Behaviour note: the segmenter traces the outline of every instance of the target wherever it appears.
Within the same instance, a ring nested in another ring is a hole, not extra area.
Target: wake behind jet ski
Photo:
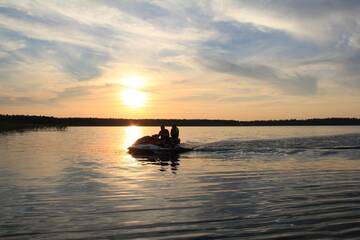
[[[141,155],[152,154],[166,153],[177,154],[193,150],[184,144],[180,144],[180,139],[178,138],[179,132],[178,128],[174,125],[172,126],[171,133],[171,137],[169,137],[169,132],[163,124],[159,133],[151,136],[146,136],[139,139],[131,146],[128,149],[131,154]]]

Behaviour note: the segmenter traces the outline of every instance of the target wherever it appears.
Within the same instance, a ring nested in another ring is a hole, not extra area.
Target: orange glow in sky
[[[148,97],[147,96],[141,89],[144,88],[145,84],[144,80],[138,76],[134,75],[132,76],[126,77],[122,79],[122,84],[126,87],[121,93],[123,103],[127,106],[131,108],[140,108],[144,106],[146,102]]]
[[[249,1],[245,0],[173,1],[65,1],[17,1],[5,0],[0,2],[0,114],[50,115],[59,117],[172,118],[186,119],[193,118],[249,120],[290,119],[345,117],[359,117],[360,89],[359,67],[360,59],[360,1],[339,1],[335,4],[320,4],[315,0],[300,4],[296,1]]]

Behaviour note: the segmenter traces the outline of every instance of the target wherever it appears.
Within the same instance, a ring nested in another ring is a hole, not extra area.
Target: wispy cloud
[[[99,85],[107,82],[111,72],[123,71],[128,66],[139,69],[146,69],[147,73],[154,76],[152,85],[159,88],[168,87],[161,95],[158,90],[152,92],[156,99],[175,99],[188,102],[218,102],[230,107],[239,102],[270,98],[283,100],[305,96],[322,104],[330,96],[344,96],[344,102],[350,91],[355,99],[360,90],[359,66],[360,62],[360,2],[353,0],[296,1],[254,0],[168,1],[114,1],[110,0],[98,1],[15,1],[5,0],[0,2],[0,89],[2,93],[2,104],[32,105],[37,104],[45,99],[50,103],[58,102],[62,96],[75,101],[77,96],[91,96]],[[228,92],[223,86],[236,89],[250,85],[255,90],[244,97],[241,92]]]

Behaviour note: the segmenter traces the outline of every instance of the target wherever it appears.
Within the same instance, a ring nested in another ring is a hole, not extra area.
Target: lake
[[[63,131],[38,131],[0,135],[0,239],[232,239],[360,239],[360,126],[288,127],[180,127],[180,137],[183,142],[193,146],[196,150],[177,156],[167,155],[136,158],[127,153],[127,149],[138,137],[158,133],[158,127],[70,127]]]

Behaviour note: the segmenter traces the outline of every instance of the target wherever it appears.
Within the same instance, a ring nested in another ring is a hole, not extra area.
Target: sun
[[[147,96],[145,92],[141,90],[145,87],[145,83],[144,79],[139,76],[135,75],[131,75],[124,78],[121,80],[123,86],[126,87],[121,93],[122,100],[125,105],[131,108],[140,108],[144,106],[147,100]]]
[[[129,107],[134,108],[138,108],[143,107],[147,99],[146,94],[138,90],[132,89],[127,89],[122,91],[122,97],[123,103]]]

